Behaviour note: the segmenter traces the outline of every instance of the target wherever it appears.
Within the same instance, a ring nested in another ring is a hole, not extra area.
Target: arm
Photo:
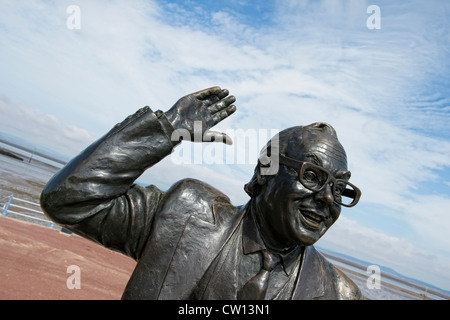
[[[51,219],[76,233],[137,259],[142,251],[149,234],[152,220],[162,197],[163,193],[155,187],[142,188],[132,183],[147,169],[168,155],[179,142],[170,140],[175,129],[184,129],[193,134],[193,127],[188,125],[200,120],[207,134],[210,127],[233,112],[235,108],[231,104],[235,101],[234,97],[228,95],[228,91],[214,87],[183,97],[165,114],[159,111],[155,113],[147,107],[140,110],[115,127],[103,137],[95,142],[71,161],[50,180],[41,194],[41,207]]]

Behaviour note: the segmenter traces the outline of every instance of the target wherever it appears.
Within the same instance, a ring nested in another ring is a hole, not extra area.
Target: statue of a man
[[[178,130],[183,130],[193,137],[200,133],[204,141],[231,142],[226,135],[208,130],[236,111],[235,97],[219,87],[212,87],[183,97],[166,113],[145,107],[126,119],[72,160],[50,180],[41,195],[41,205],[48,216],[57,223],[78,234],[136,259],[137,264],[123,294],[123,299],[358,299],[363,297],[353,282],[315,250],[313,245],[339,217],[341,206],[354,206],[358,201],[361,192],[348,181],[350,174],[347,168],[346,154],[331,126],[321,123],[286,129],[268,143],[267,148],[271,154],[257,165],[252,180],[244,187],[251,198],[247,204],[237,207],[231,204],[228,197],[208,184],[192,179],[181,180],[164,192],[152,185],[145,188],[133,183],[143,172],[171,153],[180,140],[173,138]],[[272,161],[278,161],[276,173],[265,174]],[[202,126],[195,126],[196,120]]]

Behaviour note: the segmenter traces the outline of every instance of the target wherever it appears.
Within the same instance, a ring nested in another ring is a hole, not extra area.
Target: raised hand
[[[212,87],[185,96],[178,100],[172,108],[165,113],[167,118],[172,124],[175,130],[182,130],[186,131],[190,141],[198,141],[195,137],[201,137],[201,142],[210,141],[223,142],[228,144],[232,143],[230,138],[226,134],[218,132],[210,131],[209,129],[236,111],[236,107],[232,104],[237,100],[234,96],[230,96],[228,90],[217,87]],[[180,134],[180,136],[186,139],[186,134]]]

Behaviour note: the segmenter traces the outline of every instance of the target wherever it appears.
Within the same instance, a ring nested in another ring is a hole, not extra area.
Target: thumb
[[[222,142],[228,145],[232,145],[233,143],[232,139],[226,134],[222,132],[212,131],[207,130],[203,135],[203,142]]]

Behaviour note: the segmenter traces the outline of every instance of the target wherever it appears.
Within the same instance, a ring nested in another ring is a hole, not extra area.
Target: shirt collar
[[[242,240],[243,252],[245,255],[255,253],[264,250],[268,250],[262,239],[255,217],[254,212],[249,205],[248,211],[244,219],[243,224],[243,233]],[[290,275],[295,265],[294,261],[295,262],[301,255],[303,247],[298,246],[286,253],[279,254],[284,271],[286,275]]]

